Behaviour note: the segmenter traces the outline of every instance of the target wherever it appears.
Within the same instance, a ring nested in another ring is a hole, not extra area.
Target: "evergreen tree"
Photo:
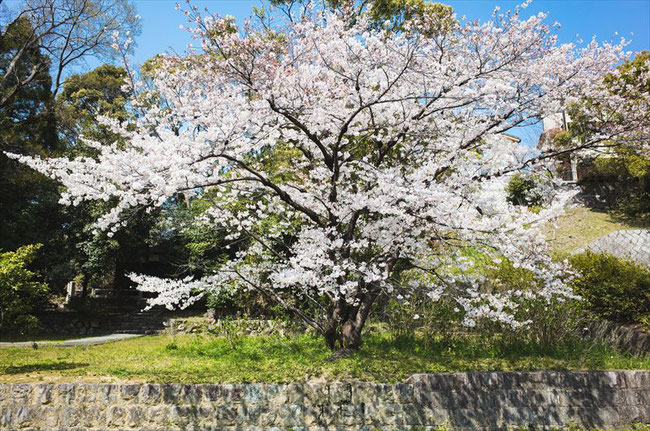
[[[35,265],[48,281],[56,285],[62,284],[67,276],[61,255],[65,250],[65,232],[60,227],[65,224],[62,208],[58,203],[58,188],[54,182],[8,158],[0,151],[0,250],[14,250],[24,245],[41,243],[45,246],[39,252]],[[57,137],[56,118],[47,57],[37,47],[32,46],[19,59],[8,79],[2,81],[0,88],[3,97],[13,92],[9,102],[0,108],[0,150],[35,156],[44,156],[56,154],[60,151],[60,143]],[[24,39],[30,37],[32,29],[28,19],[19,18],[6,27],[0,38],[0,75],[6,72],[15,50],[24,44]],[[23,81],[33,73],[34,77],[27,85],[21,86],[17,91],[13,91],[15,83]]]

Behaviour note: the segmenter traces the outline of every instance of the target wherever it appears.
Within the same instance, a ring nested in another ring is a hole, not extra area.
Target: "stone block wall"
[[[153,431],[200,430],[226,431],[245,430],[432,430],[442,426],[453,429],[511,429],[517,427],[554,428],[575,424],[586,428],[611,429],[641,422],[650,422],[650,371],[566,372],[515,372],[428,374],[414,375],[405,382],[396,384],[379,384],[360,382],[222,385],[95,384],[81,383],[57,384],[26,384],[0,385],[0,430],[149,430]]]

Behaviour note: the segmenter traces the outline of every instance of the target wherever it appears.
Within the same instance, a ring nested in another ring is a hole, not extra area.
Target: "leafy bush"
[[[242,314],[255,315],[265,311],[263,304],[260,303],[261,300],[260,295],[252,291],[237,291],[224,288],[217,291],[212,291],[208,293],[206,303],[207,308],[214,311],[215,316],[237,315]]]
[[[581,339],[586,321],[584,310],[584,301],[559,297],[553,297],[548,300],[543,298],[531,299],[524,302],[517,311],[517,319],[529,322],[524,327],[513,329],[505,325],[501,329],[506,336],[504,340],[513,344],[515,340],[524,341],[536,346],[543,351],[552,352],[555,348],[576,342]]]
[[[650,158],[624,148],[617,148],[614,153],[614,157],[599,158],[593,161],[584,172],[579,184],[585,194],[598,196],[598,205],[618,212],[622,215],[633,220],[637,223],[650,220]]]
[[[634,263],[605,253],[599,254],[589,251],[575,256],[569,260],[578,274],[571,282],[577,294],[581,295],[587,302],[590,310],[597,315],[620,322],[638,322],[650,313],[650,270]]]
[[[27,268],[33,260],[40,245],[29,245],[20,248],[14,252],[6,252],[0,253],[0,333],[12,333],[18,335],[24,335],[34,330],[38,325],[38,320],[32,313],[46,302],[48,293],[48,288],[46,284],[34,280],[35,273]]]
[[[452,345],[468,338],[483,340],[496,346],[504,353],[510,354],[527,345],[526,350],[544,352],[548,354],[555,354],[568,346],[583,342],[582,333],[585,322],[584,301],[567,299],[559,297],[526,299],[522,301],[515,314],[517,319],[528,324],[517,327],[487,319],[478,320],[472,328],[462,325],[462,312],[457,304],[452,301],[441,300],[433,303],[425,298],[408,297],[402,300],[389,302],[383,315],[394,343],[416,344],[421,343],[427,348],[434,344],[446,343]]]
[[[227,316],[220,320],[219,321],[219,333],[227,342],[231,349],[235,349],[242,341],[248,330],[248,320],[247,315],[240,319]]]
[[[206,305],[208,309],[214,310],[235,309],[236,305],[234,298],[234,294],[232,291],[223,289],[219,291],[211,292],[207,295]]]
[[[403,341],[414,340],[417,334],[422,335],[425,345],[441,337],[451,340],[461,327],[460,322],[462,316],[456,308],[456,304],[446,298],[442,298],[435,303],[425,296],[410,295],[401,299],[388,301],[383,314],[384,319],[394,339]]]
[[[519,266],[515,266],[509,259],[503,258],[497,264],[484,269],[486,276],[492,290],[498,292],[517,290],[524,290],[538,287],[535,273],[529,269]]]
[[[543,205],[546,199],[545,196],[546,187],[540,175],[536,174],[525,174],[517,173],[511,178],[506,187],[507,197],[507,201],[515,205],[533,207]]]
[[[521,325],[515,325],[504,315],[504,321],[497,321],[487,318],[472,319],[473,325],[467,325],[464,321],[465,312],[460,302],[446,294],[434,300],[426,295],[419,295],[404,289],[397,300],[389,300],[384,304],[380,314],[395,341],[411,341],[421,336],[425,345],[431,340],[440,338],[453,340],[468,334],[489,339],[500,339],[507,345],[517,345],[521,343],[527,343],[550,351],[575,341],[581,336],[585,321],[584,301],[559,295],[527,295],[543,288],[543,282],[536,273],[526,268],[515,265],[505,257],[497,261],[479,253],[472,256],[475,264],[472,270],[483,276],[478,287],[482,292],[491,292],[497,296],[505,292],[518,291],[523,293],[507,300],[517,306],[511,309],[505,304],[504,311],[511,313],[515,321],[525,323]]]

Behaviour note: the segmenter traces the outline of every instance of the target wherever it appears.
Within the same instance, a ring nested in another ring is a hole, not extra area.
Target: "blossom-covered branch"
[[[396,26],[378,25],[362,13],[353,20],[343,14],[314,8],[300,18],[277,24],[236,26],[233,17],[203,16],[193,9],[186,12],[203,49],[183,57],[161,56],[151,74],[157,99],[166,104],[144,103],[136,129],[113,125],[128,141],[128,146],[101,147],[99,158],[49,159],[19,158],[26,164],[61,181],[67,188],[63,202],[103,199],[116,202],[114,209],[97,223],[103,229],[118,229],[122,211],[136,206],[161,206],[177,192],[217,190],[213,204],[197,222],[226,228],[229,239],[247,238],[247,244],[215,274],[200,281],[169,282],[134,278],[147,290],[161,293],[151,304],[183,304],[205,289],[237,288],[257,290],[295,313],[323,334],[330,347],[359,348],[363,326],[376,299],[406,286],[430,293],[431,301],[450,296],[464,311],[469,326],[482,317],[515,326],[525,325],[514,317],[516,308],[526,298],[572,297],[571,290],[562,283],[563,264],[551,261],[536,225],[559,213],[568,195],[557,195],[549,207],[537,213],[511,205],[505,197],[505,173],[521,169],[523,148],[501,134],[517,126],[559,111],[572,102],[600,94],[599,80],[625,57],[622,44],[559,45],[543,13],[523,19],[519,9],[484,23],[451,20],[434,26],[437,15],[415,15]],[[543,288],[537,290],[494,292],[482,287],[483,276],[465,259],[468,248],[534,271]]]

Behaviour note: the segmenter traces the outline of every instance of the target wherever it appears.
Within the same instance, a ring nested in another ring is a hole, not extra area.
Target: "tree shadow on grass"
[[[17,366],[9,366],[4,369],[1,373],[8,374],[20,374],[33,372],[48,371],[60,371],[86,367],[90,365],[87,363],[78,363],[61,362],[57,363],[45,363],[29,364]]]
[[[616,222],[626,225],[631,228],[640,229],[650,229],[650,214],[626,214],[622,212],[618,211],[619,212],[609,212],[611,219]]]

